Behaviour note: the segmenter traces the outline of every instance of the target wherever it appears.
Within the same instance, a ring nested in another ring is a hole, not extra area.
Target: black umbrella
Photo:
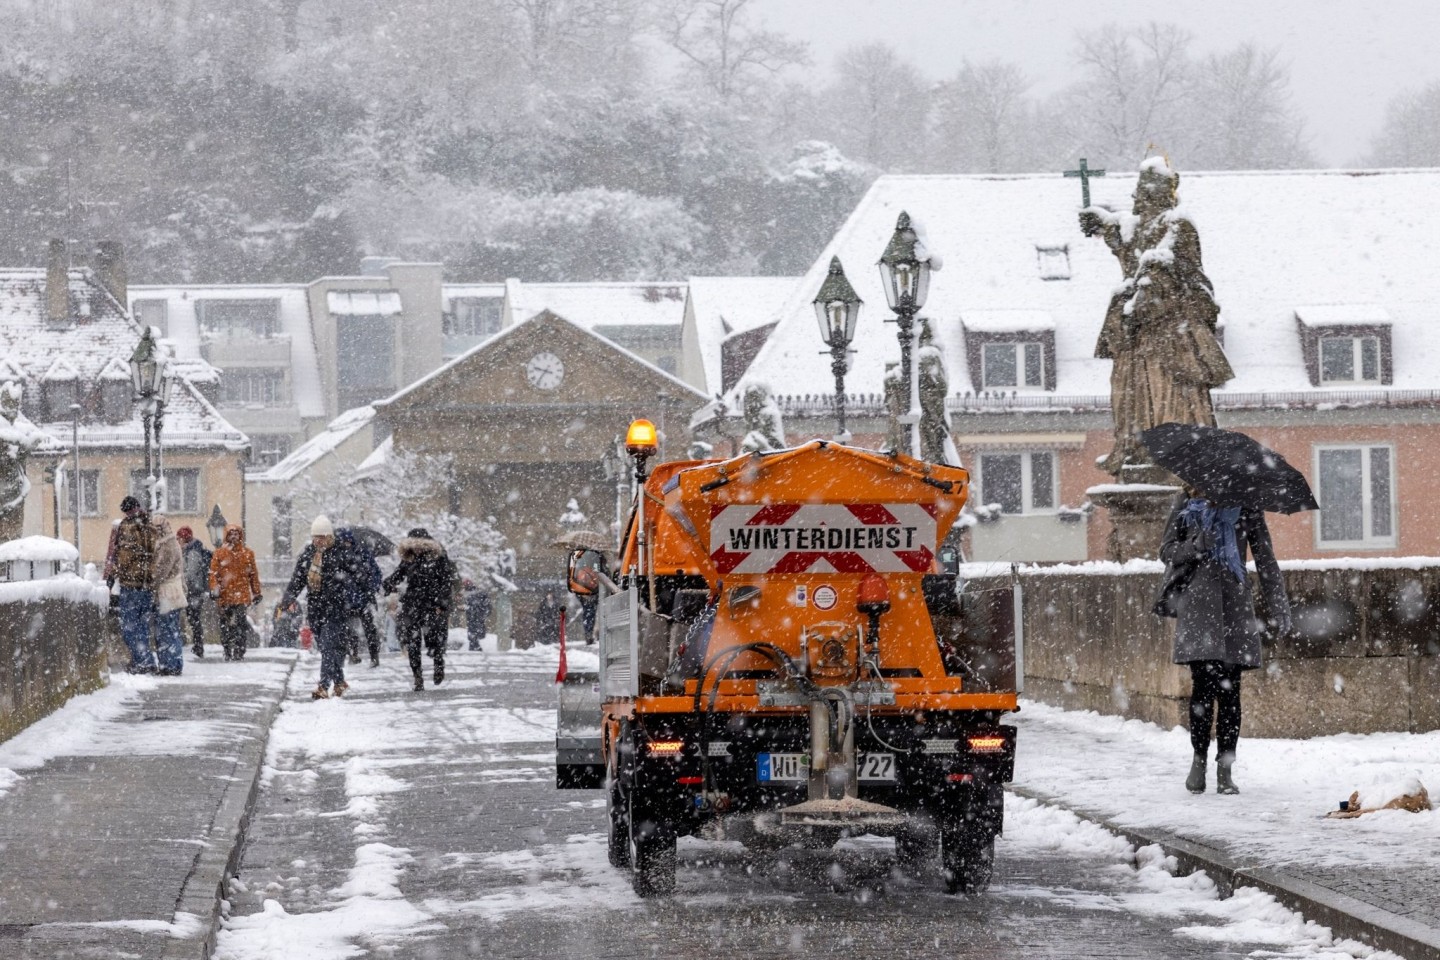
[[[1281,456],[1245,434],[1208,426],[1165,423],[1140,433],[1139,438],[1157,464],[1204,493],[1211,500],[1220,505],[1253,507],[1264,511],[1288,514],[1320,508],[1305,477]]]
[[[349,528],[354,539],[376,557],[387,556],[394,552],[395,546],[391,540],[373,528],[358,526],[354,526]]]

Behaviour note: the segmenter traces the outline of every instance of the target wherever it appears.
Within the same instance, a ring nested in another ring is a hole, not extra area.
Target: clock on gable
[[[541,390],[554,390],[560,386],[564,375],[564,365],[560,358],[549,351],[536,354],[527,361],[525,369],[528,382],[534,387]]]

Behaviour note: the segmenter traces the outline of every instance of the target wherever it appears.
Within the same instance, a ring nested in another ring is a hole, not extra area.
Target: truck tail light
[[[685,743],[681,740],[656,740],[648,742],[647,747],[650,756],[678,756],[683,749]]]
[[[677,783],[681,785],[698,785],[703,784],[704,780],[703,776],[683,776],[677,778]]]
[[[979,735],[968,737],[968,745],[971,753],[996,753],[1003,752],[1006,746],[1006,738],[999,735]]]

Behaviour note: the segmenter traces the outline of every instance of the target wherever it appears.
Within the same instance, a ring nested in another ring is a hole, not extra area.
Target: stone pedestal
[[[1155,465],[1128,465],[1122,468],[1121,482],[1095,486],[1086,491],[1092,502],[1108,511],[1112,529],[1107,541],[1107,559],[1122,562],[1132,559],[1157,559],[1167,519],[1181,490],[1174,477]]]

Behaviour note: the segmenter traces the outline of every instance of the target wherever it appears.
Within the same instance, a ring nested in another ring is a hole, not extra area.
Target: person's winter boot
[[[192,650],[197,659],[203,659],[204,655],[204,649],[203,645],[198,643],[193,645]]]
[[[1217,757],[1217,793],[1225,795],[1236,795],[1240,792],[1232,777],[1233,756],[1223,756]]]
[[[438,685],[443,682],[445,674],[445,670],[443,661],[437,661],[434,666],[433,679],[434,684]]]
[[[424,682],[422,673],[418,669],[414,671],[414,685],[413,689],[417,692],[420,692],[424,690]]]
[[[370,662],[370,668],[377,668],[380,666],[380,662],[378,656],[373,656]]]
[[[312,700],[325,699],[329,697],[329,693],[325,685],[321,684],[312,692]]]
[[[340,681],[334,685],[333,692],[333,696],[337,697],[343,697],[345,693],[349,689],[349,685],[344,681]]]
[[[1207,760],[1205,754],[1194,754],[1191,768],[1185,782],[1186,789],[1193,794],[1205,793],[1206,785]]]

